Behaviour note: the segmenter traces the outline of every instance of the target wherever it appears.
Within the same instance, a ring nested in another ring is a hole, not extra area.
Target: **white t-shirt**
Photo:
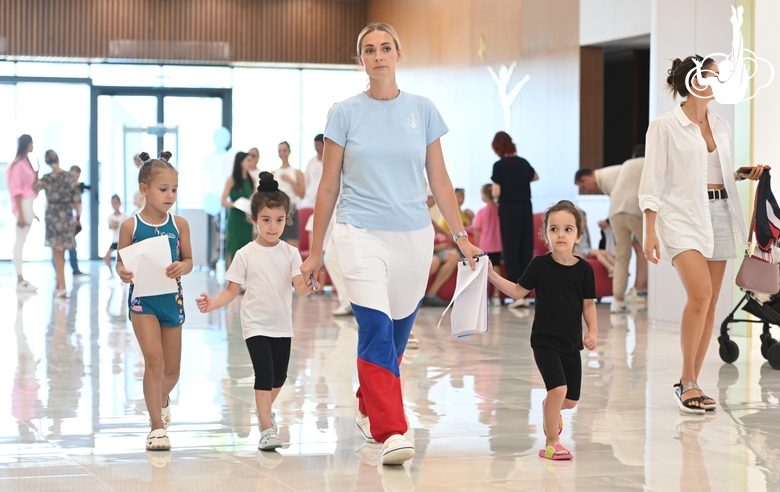
[[[321,180],[323,169],[323,163],[316,155],[307,163],[304,173],[306,188],[304,198],[301,200],[300,207],[305,208],[307,207],[312,208],[315,206],[319,184]]]
[[[302,262],[299,251],[283,241],[272,247],[266,247],[252,241],[237,251],[229,269],[225,275],[225,280],[247,286],[241,307],[242,332],[245,339],[259,335],[276,338],[293,337],[292,318],[292,278],[301,275],[300,269]]]
[[[120,225],[128,218],[125,214],[120,212],[118,215],[112,214],[108,217],[108,221],[109,227],[112,231],[112,243],[118,243],[119,237]]]
[[[282,176],[286,175],[294,182],[297,184],[297,169],[290,167],[276,169],[273,173],[274,177],[279,185],[279,189],[288,195],[293,205],[298,209],[300,200],[293,187],[293,184],[283,179]]]

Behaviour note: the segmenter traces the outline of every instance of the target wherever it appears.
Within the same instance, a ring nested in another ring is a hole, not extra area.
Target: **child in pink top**
[[[478,211],[474,220],[473,224],[475,240],[475,244],[487,254],[491,262],[496,273],[500,274],[500,268],[502,244],[498,211],[498,207],[492,196],[492,184],[484,184],[481,189],[482,200],[487,205]],[[497,298],[499,292],[494,289],[494,304],[500,305],[500,299]]]

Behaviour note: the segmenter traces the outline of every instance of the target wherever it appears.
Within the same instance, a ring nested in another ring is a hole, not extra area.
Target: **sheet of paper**
[[[487,286],[488,264],[486,256],[482,256],[476,263],[476,269],[472,271],[468,262],[459,261],[458,265],[456,290],[450,303],[445,310],[439,322],[439,327],[448,310],[452,307],[451,320],[452,336],[460,337],[487,332],[488,327],[487,320]]]
[[[134,297],[143,297],[178,292],[178,285],[175,279],[168,278],[165,273],[166,268],[172,263],[172,259],[169,238],[165,236],[157,236],[133,244],[118,251],[125,268],[134,274],[133,282],[134,286],[133,291]]]
[[[234,203],[235,208],[244,212],[248,215],[251,215],[251,201],[244,197],[239,197]]]

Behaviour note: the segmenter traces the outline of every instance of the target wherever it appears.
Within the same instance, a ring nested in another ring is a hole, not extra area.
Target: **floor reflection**
[[[402,386],[410,428],[408,437],[416,446],[416,458],[402,467],[388,468],[379,464],[380,446],[364,442],[355,427],[357,378],[355,371],[357,332],[354,319],[329,316],[336,303],[328,293],[294,302],[295,335],[287,382],[275,408],[285,446],[276,453],[257,452],[259,433],[254,407],[253,370],[241,333],[239,304],[202,316],[194,306],[194,293],[219,291],[219,279],[198,270],[185,278],[187,322],[184,326],[182,376],[172,396],[173,423],[169,430],[174,450],[168,453],[146,453],[143,445],[149,426],[142,395],[143,360],[127,319],[125,284],[100,279],[100,264],[91,265],[94,278],[75,283],[69,300],[54,300],[51,265],[32,263],[28,268],[30,278],[42,288],[36,296],[16,297],[11,264],[0,264],[0,307],[8,320],[7,336],[0,348],[0,490],[187,490],[367,491],[372,490],[543,490],[547,491],[676,490],[780,490],[780,371],[773,371],[760,355],[758,339],[737,338],[743,357],[733,366],[719,361],[716,341],[705,365],[701,386],[718,397],[719,410],[705,417],[682,419],[671,397],[679,366],[677,327],[649,326],[643,313],[611,317],[606,306],[599,306],[599,346],[595,352],[583,352],[583,385],[580,406],[564,413],[563,443],[576,455],[572,462],[550,462],[536,456],[543,444],[541,402],[546,394],[530,350],[529,335],[534,309],[510,311],[505,308],[489,308],[490,331],[483,335],[453,340],[446,327],[437,328],[441,310],[423,308],[414,329],[421,348],[406,352],[402,364]]]

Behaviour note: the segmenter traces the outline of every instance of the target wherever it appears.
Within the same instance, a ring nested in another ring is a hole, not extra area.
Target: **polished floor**
[[[477,491],[481,490],[610,491],[626,490],[691,491],[780,491],[780,371],[773,371],[760,355],[758,336],[736,338],[743,354],[734,366],[721,363],[714,341],[699,383],[720,403],[717,411],[702,419],[682,419],[671,397],[680,362],[676,327],[649,326],[644,314],[610,317],[606,304],[598,307],[600,333],[596,352],[583,352],[584,376],[580,407],[565,413],[562,440],[576,456],[571,462],[549,462],[536,456],[543,443],[540,408],[545,392],[527,341],[534,311],[491,308],[488,334],[453,340],[446,328],[436,329],[441,309],[423,308],[413,331],[421,342],[419,350],[408,351],[402,366],[403,391],[416,457],[402,468],[378,465],[379,447],[365,444],[355,426],[355,356],[357,337],[354,319],[329,316],[336,303],[327,294],[294,301],[294,340],[288,380],[276,404],[284,447],[277,453],[257,453],[259,435],[254,414],[251,364],[242,339],[237,305],[205,316],[197,312],[193,299],[202,291],[219,292],[218,278],[196,271],[184,279],[187,319],[184,327],[182,377],[172,396],[171,452],[145,453],[144,442],[149,429],[142,393],[143,361],[125,314],[126,286],[106,278],[108,270],[93,262],[91,279],[75,283],[69,300],[52,300],[53,282],[50,264],[26,264],[26,276],[41,289],[36,296],[18,297],[10,263],[0,263],[0,312],[4,318],[0,346],[0,491]]]

